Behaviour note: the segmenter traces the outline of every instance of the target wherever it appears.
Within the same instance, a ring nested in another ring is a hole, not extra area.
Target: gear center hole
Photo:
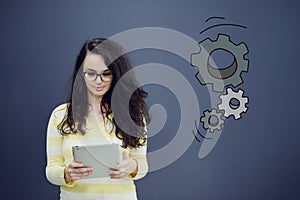
[[[221,49],[216,49],[218,50],[214,50],[209,57],[209,59],[208,64],[212,67],[216,69],[225,69],[229,67],[227,66],[231,66],[235,61],[235,58],[229,51]]]
[[[210,116],[208,121],[211,126],[217,126],[219,121],[217,116],[213,115],[211,116]]]
[[[239,108],[240,104],[239,100],[235,98],[231,98],[229,104],[230,107],[235,110],[235,109]]]

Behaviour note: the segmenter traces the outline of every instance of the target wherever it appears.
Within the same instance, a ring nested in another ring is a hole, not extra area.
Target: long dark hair
[[[121,77],[132,68],[127,55],[123,53],[122,47],[118,44],[108,39],[102,38],[96,38],[84,43],[76,60],[75,66],[72,77],[72,81],[70,93],[68,98],[67,111],[65,117],[58,126],[58,128],[62,135],[75,134],[79,133],[83,135],[85,134],[85,116],[87,115],[88,111],[87,89],[85,83],[83,74],[82,65],[87,53],[97,54],[102,56],[106,64],[113,74],[112,82],[109,90],[105,94],[102,99],[100,107],[104,118],[110,121],[114,127],[116,137],[123,141],[123,147],[127,149],[127,146],[136,147],[143,146],[146,142],[146,133],[144,128],[150,119],[147,105],[144,100],[148,94],[140,87],[134,91],[130,98],[129,104],[123,106],[129,106],[129,113],[132,119],[127,119],[124,117],[116,116],[123,119],[122,126],[130,126],[131,123],[126,123],[126,120],[133,120],[137,126],[131,127],[125,127],[126,130],[131,130],[131,132],[127,133],[117,124],[115,119],[116,115],[122,115],[122,112],[114,112],[112,118],[108,117],[112,113],[111,102],[112,94],[116,84]],[[122,93],[131,92],[127,87],[138,86],[138,84],[134,76],[130,76],[130,78],[127,78],[125,84],[121,84]]]

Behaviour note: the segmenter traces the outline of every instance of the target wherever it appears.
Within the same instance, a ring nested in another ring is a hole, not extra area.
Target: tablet
[[[93,174],[90,175],[84,178],[94,178],[109,177],[109,171],[114,170],[116,169],[118,164],[120,161],[120,154],[119,145],[115,144],[106,144],[105,145],[101,145],[79,146],[74,146],[72,147],[74,159],[76,161],[83,163],[84,166],[89,166],[93,168]]]

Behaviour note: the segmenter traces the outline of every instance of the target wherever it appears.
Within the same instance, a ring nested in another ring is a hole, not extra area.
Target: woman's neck
[[[97,111],[95,110],[100,111],[101,109],[100,110],[101,105],[102,97],[92,97],[91,99],[89,95],[88,99],[88,103],[90,107],[91,105],[91,111]]]
[[[103,120],[103,118],[101,106],[101,99],[91,98],[93,99],[88,99],[88,109],[86,117],[91,123],[95,124],[99,124],[99,122]]]

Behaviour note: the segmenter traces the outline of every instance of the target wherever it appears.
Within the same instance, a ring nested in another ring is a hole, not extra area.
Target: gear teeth
[[[245,43],[244,44],[243,42],[238,45],[238,51],[242,54],[240,55],[244,55],[243,56],[249,53],[248,49]]]
[[[230,88],[227,89],[227,94],[230,95],[234,94],[232,89]]]
[[[221,41],[221,43],[231,42],[230,39],[231,38],[227,35],[223,34],[219,34],[216,41],[219,41],[217,40]]]
[[[234,118],[237,120],[241,118],[240,114],[234,114]]]
[[[203,86],[204,85],[206,84],[203,78],[204,77],[202,77],[200,72],[199,71],[196,75],[197,78]]]
[[[224,87],[224,85],[220,84],[213,84],[213,90],[216,91],[223,91]]]
[[[206,52],[206,48],[205,47],[210,45],[213,41],[210,39],[208,38],[204,40],[198,44],[200,48],[200,52],[203,51],[203,48]]]
[[[246,105],[248,102],[248,98],[246,97],[242,97],[241,99],[240,97],[240,102]]]
[[[243,60],[240,64],[241,73],[243,70],[244,72],[248,72],[248,70],[249,60],[245,59],[246,60]]]
[[[196,53],[194,54],[192,54],[191,57],[191,64],[196,67],[197,67],[197,63],[199,63],[198,60],[198,55],[200,54]]]
[[[218,106],[219,110],[225,110],[225,107],[222,105],[220,105]]]
[[[230,115],[228,113],[225,113],[224,115],[227,119]]]
[[[223,95],[219,97],[221,98],[219,99],[223,100],[227,97],[224,95]]]
[[[234,83],[235,84],[231,84],[235,87],[236,87],[241,84],[243,83],[243,81],[241,77],[240,77],[236,79]]]

